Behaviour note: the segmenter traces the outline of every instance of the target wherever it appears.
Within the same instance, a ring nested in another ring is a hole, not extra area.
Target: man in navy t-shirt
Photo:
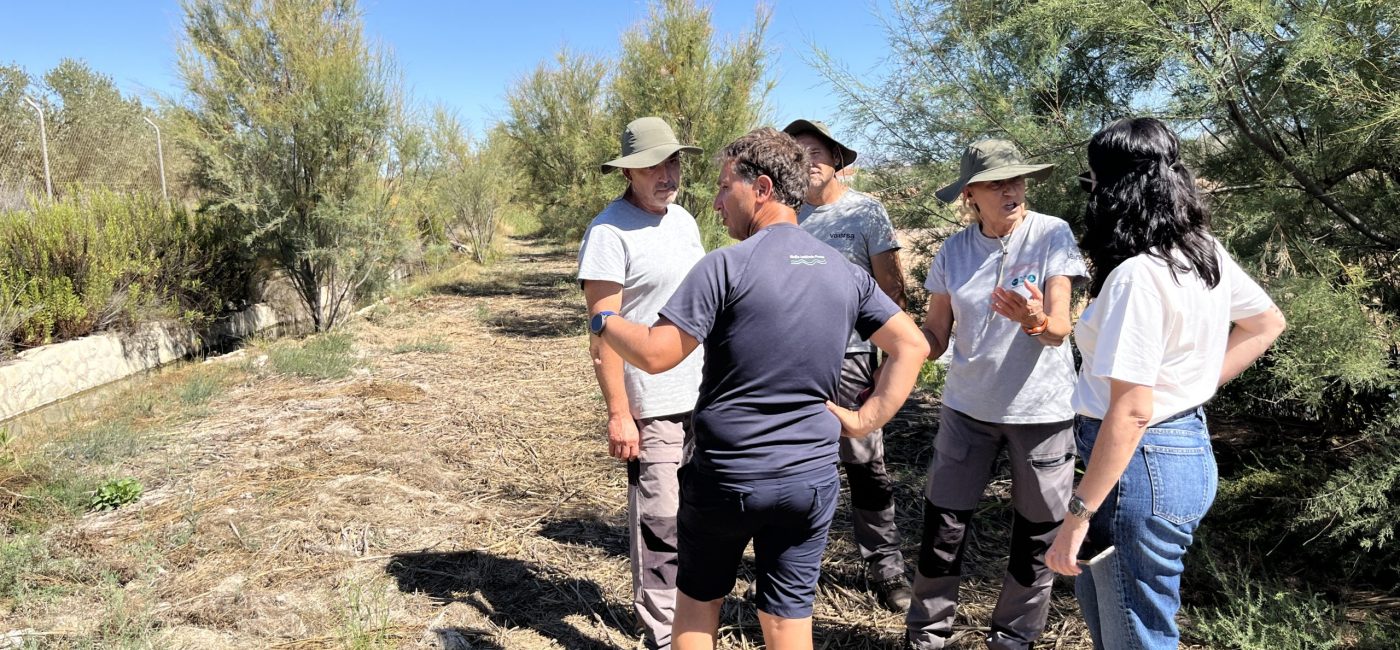
[[[590,327],[629,363],[648,372],[662,372],[678,363],[703,341],[707,355],[694,417],[695,454],[681,471],[678,594],[672,638],[677,650],[714,647],[721,601],[732,590],[743,550],[751,539],[755,546],[758,614],[768,648],[811,648],[811,614],[821,559],[838,494],[837,436],[863,436],[888,421],[907,398],[928,348],[914,322],[886,297],[869,274],[847,262],[842,254],[799,228],[795,213],[808,187],[806,152],[788,135],[766,127],[751,132],[723,149],[719,192],[714,204],[731,236],[743,242],[708,254],[696,265],[660,312],[661,318],[650,329],[603,311],[593,317]],[[881,381],[858,412],[833,404],[848,338],[853,329],[890,354]]]

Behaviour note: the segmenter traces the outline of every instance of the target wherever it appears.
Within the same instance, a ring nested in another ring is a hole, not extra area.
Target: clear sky
[[[477,132],[504,115],[504,93],[510,85],[567,45],[573,50],[606,56],[617,55],[621,35],[648,15],[646,0],[522,0],[516,3],[473,0],[360,0],[368,35],[393,50],[413,99],[427,106],[440,103],[454,109]],[[111,77],[124,92],[148,98],[153,93],[172,94],[178,92],[174,61],[183,15],[178,0],[0,0],[0,62],[20,64],[33,75],[41,75],[65,57],[83,59],[95,70]],[[778,83],[769,99],[775,121],[780,125],[796,117],[826,119],[840,131],[840,113],[824,78],[807,64],[809,43],[817,43],[843,65],[858,73],[877,73],[888,49],[880,16],[888,13],[887,0],[768,0],[773,12],[766,39],[773,56],[769,73]],[[736,37],[752,28],[755,5],[748,0],[699,0],[713,9],[713,22],[720,37]]]

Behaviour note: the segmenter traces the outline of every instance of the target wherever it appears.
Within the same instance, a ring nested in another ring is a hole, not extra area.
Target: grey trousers
[[[894,485],[887,472],[884,460],[883,431],[878,429],[863,438],[841,437],[839,441],[839,459],[844,468],[851,493],[852,517],[855,541],[866,564],[868,577],[875,581],[905,576],[905,564],[900,548],[900,539],[895,522]],[[858,408],[859,394],[874,383],[875,357],[874,352],[853,352],[846,355],[842,367],[836,402],[846,408]]]
[[[629,556],[632,573],[634,611],[648,649],[663,649],[671,648],[671,630],[676,598],[677,542],[677,514],[679,507],[679,487],[676,472],[685,459],[690,445],[690,413],[637,420],[641,446],[640,457],[628,463],[628,512]]]
[[[1008,565],[986,642],[989,648],[1029,648],[1045,627],[1054,575],[1043,559],[1063,519],[1072,488],[1075,455],[1072,421],[1043,424],[1001,424],[978,421],[945,406],[942,411],[925,497],[924,527],[918,569],[913,585],[914,597],[905,622],[911,646],[920,650],[943,648],[952,634],[968,524],[991,476],[998,452],[1005,446],[1010,460],[1014,516]]]

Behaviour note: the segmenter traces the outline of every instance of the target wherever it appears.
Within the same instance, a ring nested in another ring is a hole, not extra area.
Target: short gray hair
[[[810,165],[807,153],[790,135],[770,127],[762,127],[754,130],[727,145],[719,155],[720,164],[733,161],[735,173],[746,182],[753,183],[760,175],[769,177],[773,184],[775,197],[782,203],[796,210],[801,206],[809,186],[808,172]]]

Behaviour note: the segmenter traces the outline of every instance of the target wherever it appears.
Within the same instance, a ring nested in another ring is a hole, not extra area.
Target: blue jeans
[[[1076,579],[1076,594],[1097,650],[1150,650],[1179,647],[1179,633],[1174,617],[1180,605],[1179,589],[1184,557],[1193,539],[1193,532],[1216,497],[1217,469],[1203,412],[1199,407],[1174,416],[1148,428],[1123,475],[1090,522],[1086,545],[1094,549],[1115,545],[1117,551],[1091,572],[1086,571]],[[1080,455],[1088,464],[1102,421],[1081,416],[1076,418],[1076,437]]]

